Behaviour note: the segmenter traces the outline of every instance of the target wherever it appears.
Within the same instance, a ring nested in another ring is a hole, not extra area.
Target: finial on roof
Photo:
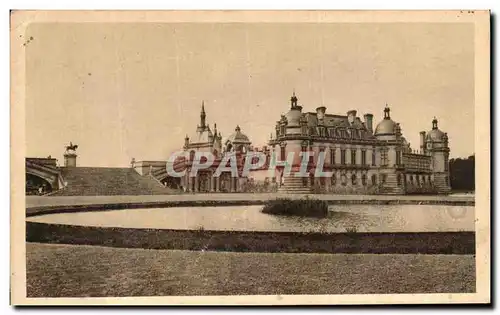
[[[236,132],[240,132],[241,129],[238,124],[235,129]]]
[[[387,103],[386,104],[386,105],[384,109],[384,119],[390,119],[390,109]]]
[[[290,100],[291,102],[291,107],[293,108],[297,107],[298,98],[297,98],[295,93],[295,89],[293,89],[293,94]]]
[[[200,126],[202,129],[203,130],[205,128],[206,124],[205,119],[206,121],[206,115],[204,107],[204,102],[202,99],[202,106],[200,116]]]
[[[435,130],[433,129],[438,129],[438,121],[436,117],[434,115],[434,118],[432,122],[432,129]]]

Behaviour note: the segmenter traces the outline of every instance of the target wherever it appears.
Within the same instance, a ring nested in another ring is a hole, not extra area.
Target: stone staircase
[[[62,175],[68,186],[52,193],[51,196],[87,196],[110,195],[152,195],[171,194],[175,191],[165,187],[155,179],[149,176],[142,176],[131,168],[116,168],[94,167],[69,167],[65,168],[61,168]]]
[[[434,186],[436,190],[437,193],[442,194],[446,194],[450,193],[451,190],[446,180],[446,175],[435,175],[434,180]]]
[[[398,185],[396,176],[391,176],[392,174],[388,176],[387,177],[385,182],[382,186],[380,192],[381,194],[392,195],[402,195],[405,193],[403,183],[399,186]]]
[[[282,193],[293,194],[307,194],[311,193],[311,191],[310,187],[304,187],[303,184],[303,178],[301,177],[295,177],[291,176],[293,177],[285,177],[284,181],[284,185],[278,188],[278,192]]]

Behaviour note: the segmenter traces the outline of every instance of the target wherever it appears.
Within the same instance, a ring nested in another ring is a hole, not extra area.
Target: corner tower
[[[425,138],[425,147],[426,151],[431,157],[431,167],[434,179],[434,186],[437,192],[445,194],[449,193],[451,190],[449,174],[449,152],[450,152],[447,133],[445,133],[438,128],[438,120],[434,117],[432,124],[432,129],[427,134]]]

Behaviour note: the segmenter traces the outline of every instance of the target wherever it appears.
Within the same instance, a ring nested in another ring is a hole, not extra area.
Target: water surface
[[[349,231],[366,232],[423,232],[446,231],[474,231],[474,207],[466,206],[420,205],[334,205],[329,207],[329,215],[325,218],[307,218],[279,216],[261,213],[262,206],[230,206],[208,207],[188,207],[135,209],[89,212],[51,214],[26,218],[29,222],[36,222],[88,226],[138,228],[173,229],[190,229],[221,230],[252,231],[343,232]]]

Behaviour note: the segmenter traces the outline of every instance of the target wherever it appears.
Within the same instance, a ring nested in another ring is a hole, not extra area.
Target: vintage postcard
[[[455,11],[11,11],[12,142],[11,303],[17,305],[188,305],[270,305],[490,303],[490,12],[465,10]]]

